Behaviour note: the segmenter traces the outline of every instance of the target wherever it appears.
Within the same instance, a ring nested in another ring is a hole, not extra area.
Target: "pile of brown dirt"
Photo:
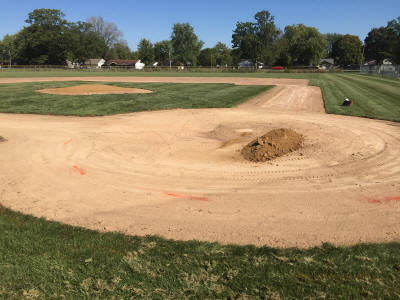
[[[109,85],[97,84],[84,84],[75,86],[59,88],[45,89],[37,90],[37,92],[50,94],[65,95],[85,95],[106,94],[123,94],[148,93],[152,93],[152,91],[143,89],[135,88],[127,88]]]
[[[303,141],[303,136],[297,133],[293,130],[284,128],[275,129],[260,137],[259,137],[248,144],[242,149],[241,153],[245,159],[256,162],[261,162],[273,159],[273,158],[281,156],[298,149],[302,147]]]
[[[6,139],[1,136],[0,137],[0,143],[3,142],[8,141]]]

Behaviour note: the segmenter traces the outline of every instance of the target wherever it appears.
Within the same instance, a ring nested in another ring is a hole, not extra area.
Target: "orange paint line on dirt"
[[[385,197],[385,201],[400,201],[400,196],[396,196],[394,197]]]
[[[162,192],[165,194],[169,196],[178,198],[194,200],[200,201],[204,201],[206,202],[211,201],[206,197],[201,197],[188,195],[172,193],[170,192]]]
[[[66,141],[65,140],[64,145],[70,144],[69,143],[73,140],[71,139],[70,139]]]
[[[383,203],[395,201],[400,201],[400,196],[395,196],[393,197],[386,197],[380,200],[378,199],[371,199],[367,201],[370,203]]]
[[[86,174],[85,171],[84,171],[77,166],[73,166],[74,169],[80,173],[80,175],[85,175]]]

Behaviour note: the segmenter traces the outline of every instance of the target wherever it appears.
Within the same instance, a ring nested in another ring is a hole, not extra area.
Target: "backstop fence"
[[[387,64],[389,65],[362,65],[360,68],[360,73],[363,74],[375,75],[389,77],[400,77],[400,65],[391,65]]]

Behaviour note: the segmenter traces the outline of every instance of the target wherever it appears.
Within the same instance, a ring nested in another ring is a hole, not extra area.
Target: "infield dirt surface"
[[[84,95],[105,94],[129,94],[146,93],[150,93],[153,91],[143,89],[135,88],[127,88],[108,85],[98,84],[92,84],[90,85],[78,85],[69,87],[55,88],[37,90],[36,92],[51,94],[64,95]]]
[[[0,83],[43,81],[169,82],[254,84],[259,85],[277,85],[273,89],[234,108],[222,109],[168,110],[90,118],[34,115],[0,114],[0,134],[8,140],[0,145],[0,203],[15,210],[74,225],[105,231],[119,231],[129,234],[142,235],[155,234],[168,238],[184,240],[194,239],[227,243],[265,245],[280,247],[308,247],[328,242],[338,245],[347,245],[363,242],[400,241],[400,124],[392,122],[325,114],[320,88],[308,86],[308,80],[248,78],[99,77],[68,78],[0,78]],[[255,138],[277,128],[293,129],[304,137],[304,147],[283,157],[262,163],[249,162],[241,156],[240,150]]]

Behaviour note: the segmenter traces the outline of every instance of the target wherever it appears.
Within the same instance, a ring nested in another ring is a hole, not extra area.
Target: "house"
[[[89,68],[101,68],[102,66],[105,62],[105,60],[103,59],[89,59],[85,61],[85,66],[87,66]]]
[[[238,64],[238,68],[252,68],[254,67],[254,63],[251,61],[247,59],[245,60],[241,60]]]
[[[127,60],[116,59],[112,60],[108,60],[104,65],[104,66],[117,67],[133,67],[136,69],[143,69],[145,65],[146,64],[142,63],[140,59],[138,60]]]
[[[388,59],[384,59],[382,63],[384,65],[392,65],[392,62]]]
[[[78,68],[80,67],[80,64],[76,62],[73,62],[69,60],[66,60],[66,64],[69,69]]]
[[[326,58],[322,59],[318,67],[318,69],[323,70],[329,70],[333,68],[334,66],[334,59],[332,58]]]

